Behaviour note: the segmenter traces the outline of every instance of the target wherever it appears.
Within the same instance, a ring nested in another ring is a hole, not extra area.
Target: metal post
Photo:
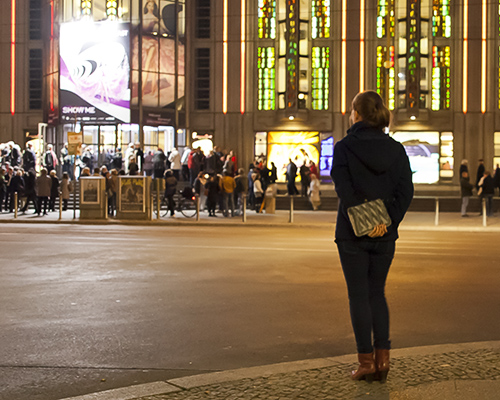
[[[199,221],[200,219],[200,197],[197,193],[195,197],[196,205],[196,221]]]
[[[487,222],[486,205],[486,198],[483,198],[482,201],[482,210],[483,222],[483,226],[485,227],[487,226]]]
[[[62,220],[62,202],[63,204],[62,194],[63,193],[59,192],[59,220]]]
[[[18,214],[18,192],[15,192],[14,195],[14,218],[17,218]]]
[[[436,198],[435,201],[435,225],[438,226],[439,224],[439,198]]]
[[[294,195],[290,195],[290,206],[289,219],[289,223],[293,223],[294,221]]]
[[[105,220],[108,220],[109,212],[108,214],[109,208],[109,199],[107,190],[105,190],[105,196],[104,194],[105,199],[104,212],[104,216]]]
[[[247,202],[247,198],[246,194],[243,194],[242,199],[242,220],[245,224],[247,219],[246,216]]]
[[[157,216],[158,221],[160,218],[161,205],[160,202],[160,182],[159,178],[157,178],[155,179],[156,187],[156,200]]]
[[[78,185],[80,185],[80,181],[78,179],[78,181],[74,179],[73,192],[74,190],[73,197],[73,219],[76,219],[76,200],[77,192],[76,190]],[[75,165],[76,163],[76,158],[75,160]],[[76,172],[76,167],[75,170]],[[75,174],[74,177],[75,179]],[[80,191],[79,192],[80,194]]]

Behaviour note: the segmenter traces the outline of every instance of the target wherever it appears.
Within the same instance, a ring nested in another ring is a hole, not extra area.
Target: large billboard
[[[60,91],[61,119],[68,121],[94,121],[103,123],[130,122],[130,25],[127,23],[112,21],[104,22],[75,22],[62,24],[60,30]]]

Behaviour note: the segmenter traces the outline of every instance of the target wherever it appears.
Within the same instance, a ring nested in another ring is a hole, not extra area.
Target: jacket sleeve
[[[387,207],[389,215],[394,223],[398,225],[403,219],[405,214],[409,207],[413,197],[414,189],[412,179],[412,172],[410,166],[408,157],[403,147],[401,146],[400,162],[398,164],[399,170],[400,172],[395,186],[393,200]]]
[[[354,189],[351,175],[348,164],[347,152],[346,151],[345,146],[342,142],[338,142],[335,146],[331,174],[330,174],[335,185],[335,189],[340,199],[345,205],[347,208],[362,203],[357,197]]]

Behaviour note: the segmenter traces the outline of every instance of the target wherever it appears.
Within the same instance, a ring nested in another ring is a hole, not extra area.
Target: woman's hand
[[[371,233],[367,234],[370,238],[374,238],[381,237],[387,233],[387,227],[385,224],[382,224],[375,226]]]

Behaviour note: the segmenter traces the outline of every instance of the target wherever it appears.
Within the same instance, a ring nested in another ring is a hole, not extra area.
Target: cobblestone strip
[[[430,383],[454,380],[500,380],[500,350],[485,350],[455,352],[418,357],[405,357],[393,359],[387,384],[359,382],[354,382],[349,379],[349,371],[357,366],[353,364],[339,364],[335,366],[291,373],[271,375],[255,379],[248,379],[200,387],[169,394],[142,397],[141,400],[283,400],[307,399],[328,400],[343,400],[360,399],[375,395],[386,396],[393,391],[399,391],[414,386]]]

